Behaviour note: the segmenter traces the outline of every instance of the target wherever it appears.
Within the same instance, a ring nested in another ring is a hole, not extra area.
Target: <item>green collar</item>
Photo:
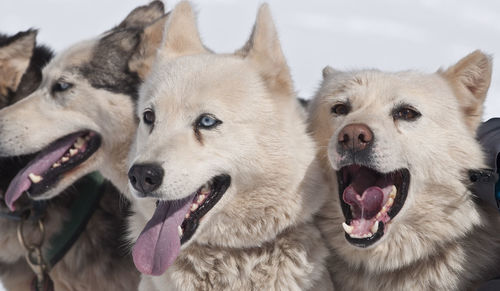
[[[85,229],[87,224],[98,204],[104,189],[104,178],[99,172],[94,172],[82,178],[73,185],[78,191],[78,198],[74,200],[69,210],[70,216],[68,220],[63,223],[63,226],[60,232],[51,237],[48,248],[44,250],[44,257],[50,269],[51,268],[56,265],[59,260],[63,258],[65,254],[69,251],[80,235]]]

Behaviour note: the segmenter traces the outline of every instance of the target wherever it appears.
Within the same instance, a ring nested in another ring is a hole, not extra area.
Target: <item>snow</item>
[[[280,35],[283,48],[289,62],[299,95],[307,98],[313,95],[321,78],[321,69],[328,64],[338,69],[375,68],[393,71],[413,69],[429,72],[451,65],[475,49],[480,49],[494,56],[500,56],[500,1],[492,0],[475,1],[459,0],[423,0],[417,1],[385,0],[331,1],[317,0],[269,0]],[[0,30],[5,33],[13,33],[33,27],[40,28],[39,41],[59,51],[80,40],[96,36],[120,22],[131,9],[147,1],[129,0],[15,0],[0,0]],[[194,2],[198,13],[200,30],[206,45],[218,52],[229,52],[241,47],[249,35],[260,0],[200,0]],[[485,119],[500,115],[500,75],[498,62],[495,62],[493,78],[485,108]],[[167,8],[172,8],[178,1],[167,1]]]

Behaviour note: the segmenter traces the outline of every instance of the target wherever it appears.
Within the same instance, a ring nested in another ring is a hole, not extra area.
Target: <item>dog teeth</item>
[[[178,226],[178,233],[180,237],[183,235],[183,230],[181,226]]]
[[[88,135],[84,137],[85,142],[86,141],[90,141],[91,137]]]
[[[78,152],[78,150],[76,149],[71,149],[70,148],[69,153],[71,157],[76,155]]]
[[[342,224],[342,226],[346,233],[351,234],[353,230],[354,227],[351,226],[346,224],[344,221]]]
[[[197,203],[200,204],[206,199],[206,195],[202,194],[200,194],[197,199]]]
[[[190,213],[188,213],[185,215],[185,219],[188,219],[190,217]]]
[[[62,165],[58,162],[55,163],[52,165],[52,168],[56,168]]]
[[[85,140],[81,137],[78,137],[76,141],[73,146],[77,149],[81,149],[81,147],[85,144]]]
[[[63,156],[61,160],[62,163],[64,163],[68,161],[69,161],[69,157]]]
[[[44,179],[40,176],[33,173],[30,173],[29,175],[29,179],[35,184],[36,184],[43,180]]]
[[[373,234],[377,233],[379,226],[379,221],[376,221],[373,226],[372,226],[370,230],[371,230],[372,235]]]
[[[199,205],[197,203],[193,203],[191,206],[190,210],[191,212],[195,211],[198,207]]]
[[[391,193],[390,191],[389,197],[393,199],[395,198],[397,193],[397,189],[395,185],[393,185],[392,188]]]
[[[394,201],[394,199],[390,197],[386,203],[385,206],[387,207],[391,207],[393,205]]]

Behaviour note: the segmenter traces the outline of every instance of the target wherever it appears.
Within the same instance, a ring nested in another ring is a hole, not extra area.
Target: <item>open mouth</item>
[[[342,225],[346,234],[347,241],[355,246],[364,248],[373,244],[382,238],[385,233],[388,226],[393,218],[397,215],[404,205],[407,196],[410,180],[410,175],[408,169],[403,169],[388,173],[381,173],[370,168],[358,165],[352,165],[341,168],[338,174],[339,192],[342,210],[346,220]]]
[[[97,151],[101,144],[101,137],[95,132],[87,130],[70,134],[55,141],[38,153],[31,155],[33,157],[30,161],[12,180],[5,194],[5,202],[12,211],[16,210],[14,204],[26,191],[31,197],[37,197],[51,189],[64,175],[74,169],[85,161]]]
[[[222,197],[229,187],[231,183],[231,177],[226,174],[221,174],[213,178],[202,186],[194,193],[180,200],[171,200],[167,201],[161,200],[157,201],[157,206],[152,218],[148,222],[136,242],[132,251],[134,262],[138,270],[145,274],[158,276],[164,273],[168,267],[172,265],[180,252],[181,245],[190,240],[198,227],[201,220],[217,203]]]

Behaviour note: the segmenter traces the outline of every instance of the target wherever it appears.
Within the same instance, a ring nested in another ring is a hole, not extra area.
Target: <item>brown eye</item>
[[[143,120],[145,124],[150,125],[150,126],[154,124],[155,120],[155,115],[154,111],[150,109],[146,109],[143,114]]]
[[[415,109],[411,107],[407,106],[403,106],[396,108],[393,112],[393,116],[394,120],[398,120],[413,121],[417,120],[421,115],[422,114]]]
[[[331,112],[337,115],[346,115],[349,113],[350,109],[350,108],[347,104],[341,103],[337,103],[339,104],[335,104],[331,109]]]

